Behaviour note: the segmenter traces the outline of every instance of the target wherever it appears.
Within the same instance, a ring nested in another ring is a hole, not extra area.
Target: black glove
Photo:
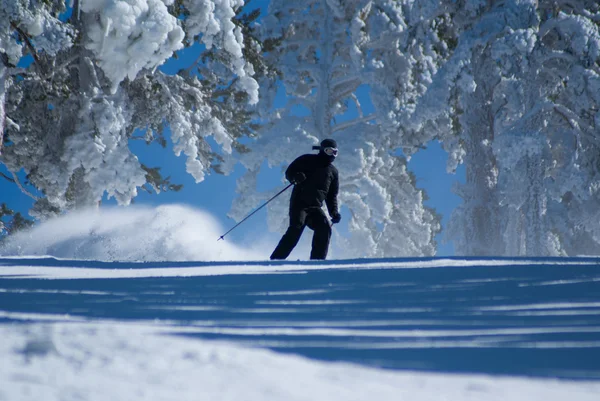
[[[305,174],[302,172],[296,172],[292,178],[291,182],[294,184],[298,184],[304,181],[306,178]]]
[[[340,223],[341,217],[340,213],[335,213],[332,215],[331,222],[334,224]]]

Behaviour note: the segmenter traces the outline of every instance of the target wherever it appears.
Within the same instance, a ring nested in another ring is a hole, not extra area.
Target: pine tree
[[[407,169],[406,159],[398,154],[398,122],[390,117],[390,105],[385,103],[400,92],[399,74],[394,68],[401,66],[399,43],[401,35],[400,17],[390,20],[385,13],[402,11],[388,1],[376,6],[364,1],[323,1],[313,0],[273,1],[262,24],[267,37],[281,37],[281,45],[268,54],[281,72],[281,81],[261,85],[260,112],[265,124],[252,148],[252,152],[241,159],[249,172],[238,181],[238,191],[242,194],[233,204],[231,216],[237,220],[274,193],[257,193],[251,190],[255,187],[257,176],[265,160],[271,166],[284,166],[325,138],[336,138],[341,152],[336,163],[340,172],[340,202],[350,210],[349,223],[350,239],[338,238],[349,256],[432,255],[435,251],[433,238],[440,228],[438,216],[423,205],[424,193],[416,188],[414,178]],[[270,203],[269,222],[272,229],[282,232],[286,226],[286,198]],[[368,84],[375,84],[370,97],[377,102],[374,111],[368,111],[360,93],[369,91]],[[279,88],[285,89],[288,101],[282,108],[273,103]],[[379,24],[387,18],[387,27]],[[395,28],[391,36],[386,28]]]
[[[37,199],[31,213],[41,219],[65,210],[98,204],[105,194],[123,204],[129,204],[142,186],[173,189],[161,176],[157,167],[144,167],[128,147],[129,140],[136,139],[166,144],[165,134],[170,134],[176,154],[185,153],[187,170],[199,183],[209,171],[227,173],[233,163],[231,155],[234,150],[247,151],[237,140],[252,133],[251,106],[258,98],[257,84],[253,77],[255,71],[264,72],[260,62],[260,45],[250,37],[244,37],[249,18],[241,14],[243,1],[181,0],[74,0],[70,17],[66,17],[64,3],[32,0],[2,0],[0,15],[0,62],[0,147],[0,160],[11,173],[25,169],[28,181],[41,195],[29,194]],[[166,74],[156,69],[174,55],[199,43],[206,47],[198,62],[174,75]],[[219,145],[215,149],[207,140],[210,136]],[[31,57],[31,64],[23,64],[24,57]]]
[[[599,5],[594,1],[567,1],[539,2],[533,1],[469,2],[446,2],[458,44],[452,55],[435,76],[425,95],[418,101],[417,110],[412,117],[414,124],[428,124],[442,134],[443,122],[450,122],[454,136],[441,137],[453,158],[466,164],[467,182],[458,191],[464,203],[454,212],[446,236],[454,241],[457,253],[469,255],[569,255],[600,252],[597,224],[598,140],[598,97],[600,36],[598,26]]]
[[[0,205],[0,242],[6,237],[22,230],[25,230],[32,227],[34,223],[32,220],[26,218],[19,212],[15,212],[8,207],[5,202]]]

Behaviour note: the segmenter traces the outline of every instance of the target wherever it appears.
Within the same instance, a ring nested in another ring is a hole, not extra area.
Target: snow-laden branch
[[[183,0],[176,3],[170,0],[74,0],[72,17],[63,21],[56,18],[64,2],[40,2],[3,0],[0,9],[0,75],[0,107],[2,163],[11,171],[28,171],[28,181],[45,195],[36,204],[36,215],[94,205],[106,195],[115,197],[120,204],[128,204],[137,194],[137,188],[146,184],[146,175],[135,155],[129,150],[129,138],[140,128],[152,132],[145,138],[164,142],[163,132],[171,132],[175,151],[185,153],[187,170],[199,181],[210,171],[227,172],[233,165],[233,146],[239,146],[238,138],[252,131],[252,111],[248,104],[258,99],[258,85],[253,77],[253,63],[262,63],[261,46],[241,34],[252,29],[235,13],[245,3],[241,0]],[[185,44],[191,46],[195,40],[205,39],[211,53],[204,61],[202,82],[192,77],[168,76],[156,69],[182,47],[186,28],[192,32]],[[215,92],[228,85],[248,94],[247,99],[233,90],[216,100]],[[30,53],[34,62],[16,68],[23,55]],[[11,139],[9,145],[4,140],[8,131]],[[205,7],[198,15],[196,6]],[[205,19],[206,25],[193,24]],[[245,56],[252,57],[252,63],[246,61]],[[249,43],[257,48],[245,49]]]
[[[126,78],[133,80],[142,69],[146,68],[151,70],[160,65],[176,51],[183,47],[184,32],[174,16],[170,15],[164,3],[160,0],[132,0],[133,3],[113,0],[87,0],[80,4],[82,12],[87,13],[86,26],[86,48],[95,53],[98,63],[112,83],[111,91],[115,92],[119,84]]]
[[[573,129],[577,130],[577,132],[584,135],[594,142],[600,144],[600,137],[593,134],[595,131],[594,127],[588,124],[584,121],[574,112],[563,105],[559,104],[553,105],[553,109],[567,121]]]
[[[361,104],[358,98],[354,93],[353,95],[352,93],[351,98],[353,101],[357,110],[357,111],[359,118],[363,118],[364,116]]]
[[[11,170],[11,174],[13,178],[12,182],[14,182],[18,187],[21,191],[23,193],[29,197],[35,200],[38,200],[39,198],[32,194],[23,187],[17,175],[12,171]]]
[[[332,127],[332,131],[333,133],[346,130],[351,127],[356,126],[356,125],[366,123],[377,119],[377,116],[373,113],[366,116],[361,117],[357,118],[341,123],[337,124]]]
[[[3,62],[0,66],[0,155],[2,155],[3,144],[4,140],[4,136],[6,121],[6,113],[5,109],[6,105],[5,103],[6,99],[6,87],[7,71],[7,67]]]

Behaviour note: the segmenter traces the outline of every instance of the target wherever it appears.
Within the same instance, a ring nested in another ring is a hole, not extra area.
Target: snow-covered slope
[[[267,350],[243,348],[233,344],[185,339],[180,337],[160,335],[156,327],[136,324],[106,322],[61,324],[1,325],[0,400],[109,400],[113,401],[150,400],[327,400],[331,401],[386,400],[402,401],[449,400],[529,401],[534,400],[597,400],[600,385],[596,383],[473,375],[451,375],[383,370],[340,362],[326,363],[291,355],[282,355]]]
[[[341,260],[314,262],[106,262],[40,258],[0,257],[0,400],[265,400],[529,400],[596,400],[600,394],[600,273],[597,259],[464,259],[460,258]]]

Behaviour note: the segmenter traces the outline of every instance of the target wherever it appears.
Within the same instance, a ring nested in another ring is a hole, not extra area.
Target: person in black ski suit
[[[325,259],[327,255],[332,231],[330,223],[322,208],[324,200],[333,224],[338,223],[341,218],[338,208],[337,194],[339,189],[338,170],[332,164],[337,154],[337,145],[334,139],[324,139],[319,147],[314,145],[313,149],[319,149],[319,154],[305,154],[297,158],[290,164],[285,173],[287,180],[294,184],[290,202],[289,214],[290,220],[288,229],[271,255],[270,259],[286,259],[297,244],[306,225],[314,231],[310,259]]]

